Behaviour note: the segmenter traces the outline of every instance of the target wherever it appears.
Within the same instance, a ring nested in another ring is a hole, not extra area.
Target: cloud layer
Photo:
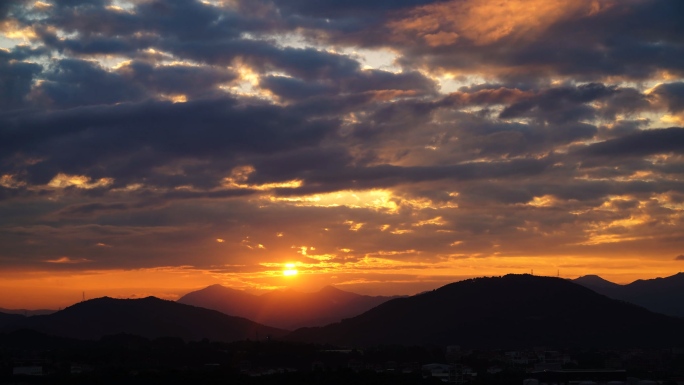
[[[557,0],[551,1],[405,0],[392,2],[243,0],[215,1],[75,0],[48,2],[6,1],[0,5],[0,198],[0,266],[7,271],[83,272],[165,268],[200,271],[224,283],[258,288],[288,285],[278,277],[285,262],[298,262],[300,282],[330,282],[370,288],[382,280],[406,285],[450,281],[453,277],[525,271],[531,266],[551,274],[560,270],[572,275],[601,272],[618,278],[675,273],[684,244],[684,4],[678,0]]]

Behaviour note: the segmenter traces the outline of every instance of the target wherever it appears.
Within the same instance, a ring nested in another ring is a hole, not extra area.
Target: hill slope
[[[445,345],[454,344],[472,347],[521,347],[542,346],[565,347],[669,346],[684,343],[684,321],[652,313],[639,307],[610,299],[572,282],[557,278],[514,275],[496,278],[481,278],[453,283],[433,291],[412,297],[392,300],[356,317],[324,327],[299,329],[287,337],[292,340],[360,346],[383,344],[430,344]]]
[[[177,301],[181,303],[217,310],[223,313],[247,318],[259,323],[292,330],[304,326],[320,326],[358,315],[395,297],[377,297],[361,295],[340,290],[331,286],[326,287],[315,293],[303,293],[292,290],[274,291],[258,296],[218,285],[213,285],[204,289],[189,293]]]
[[[270,335],[275,337],[282,336],[285,332],[281,330],[258,324],[243,318],[228,316],[217,311],[185,305],[152,297],[141,299],[116,299],[105,297],[79,303],[49,315],[28,317],[19,322],[4,328],[7,331],[22,329],[28,329],[56,336],[84,339],[98,339],[106,335],[125,333],[150,338],[167,336],[178,337],[188,340],[199,340],[204,338],[221,341],[231,341],[247,339],[264,338]]]
[[[8,313],[0,312],[0,328],[4,327],[4,326],[19,322],[25,318],[23,315],[17,314],[12,314]]]
[[[586,276],[575,279],[574,282],[578,283],[608,297],[625,301],[644,307],[652,311],[672,316],[680,317],[684,317],[684,273],[679,273],[669,277],[646,280],[638,280],[627,285],[620,285],[612,283],[595,276]]]
[[[598,292],[599,290],[606,291],[612,291],[620,289],[621,285],[606,280],[599,276],[595,275],[586,275],[573,280],[574,282]]]

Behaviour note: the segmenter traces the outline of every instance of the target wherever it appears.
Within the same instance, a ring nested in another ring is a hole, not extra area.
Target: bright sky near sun
[[[468,277],[530,272],[568,277],[593,274],[618,282],[672,275],[684,269],[684,66],[679,58],[684,47],[684,2],[677,0],[445,0],[351,1],[287,0],[145,1],[105,0],[43,1],[13,0],[0,2],[0,308],[59,308],[80,300],[83,290],[92,296],[177,298],[185,292],[215,283],[255,292],[289,287],[312,291],[331,284],[346,290],[370,294],[412,294]]]

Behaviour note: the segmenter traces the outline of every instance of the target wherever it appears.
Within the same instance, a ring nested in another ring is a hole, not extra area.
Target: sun
[[[283,275],[286,276],[294,276],[298,274],[298,270],[294,267],[297,266],[293,263],[289,263],[285,264],[285,270],[283,270]]]

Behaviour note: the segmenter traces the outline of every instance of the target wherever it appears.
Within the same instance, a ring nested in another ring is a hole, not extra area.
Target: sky
[[[365,294],[412,294],[468,277],[526,273],[572,278],[593,273],[618,283],[672,275],[684,269],[684,1],[678,0],[211,0],[203,1],[103,0],[5,1],[0,2],[0,308],[58,308],[94,296],[176,298],[188,291],[217,283],[252,292],[288,288],[312,292],[326,285]]]

